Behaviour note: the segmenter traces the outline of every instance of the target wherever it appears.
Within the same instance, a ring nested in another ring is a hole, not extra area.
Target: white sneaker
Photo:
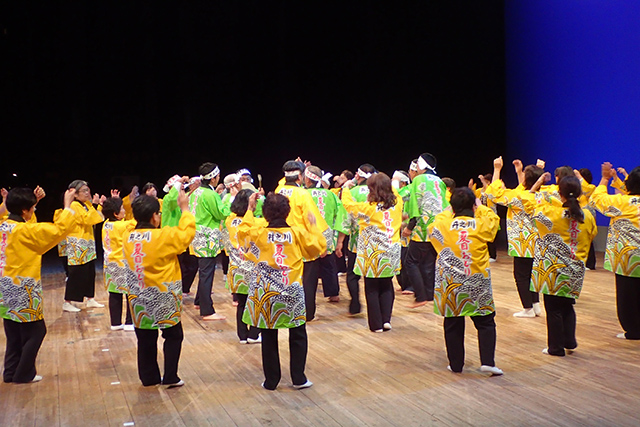
[[[624,333],[620,333],[616,335],[617,338],[626,339],[626,333],[622,332]]]
[[[257,344],[262,342],[262,339],[260,335],[259,335],[257,339],[247,338],[246,342],[249,344]]]
[[[383,324],[383,330],[386,331],[391,330],[392,328],[391,324],[387,322]]]
[[[118,325],[112,326],[110,327],[111,331],[115,331],[122,330],[124,329],[124,325],[120,324],[122,325]]]
[[[528,308],[530,309],[524,309],[523,311],[517,312],[513,314],[513,317],[522,318],[534,318],[537,316],[536,315],[533,308]]]
[[[533,303],[533,310],[536,317],[537,317],[541,316],[542,310],[541,312],[541,307],[539,302],[535,303]]]
[[[490,257],[489,262],[492,263],[496,262],[496,259],[495,258],[491,258]]]
[[[167,386],[167,389],[169,389],[181,387],[185,385],[185,382],[182,380],[179,381],[179,382],[172,384],[165,385]]]
[[[86,306],[88,308],[101,308],[105,307],[104,304],[101,304],[97,302],[94,298],[89,298],[91,299],[87,299]]]
[[[127,331],[131,332],[135,330],[134,325],[132,324],[125,324],[123,328],[125,330],[123,331]]]
[[[33,379],[32,378],[31,383],[33,383],[40,382],[43,378],[43,377],[39,375],[35,375]]]
[[[239,343],[242,344],[247,344],[247,340],[239,340]]]
[[[80,312],[81,310],[73,305],[72,303],[68,302],[64,302],[62,307],[63,311],[70,312]]]
[[[293,388],[296,389],[302,389],[309,388],[314,385],[313,384],[311,381],[307,380],[304,384],[298,385],[293,385]]]
[[[549,355],[549,353],[548,348],[544,348],[542,351],[542,354]]]
[[[493,366],[483,365],[480,367],[480,371],[483,372],[489,373],[493,376],[497,376],[505,374],[502,370],[497,367]]]

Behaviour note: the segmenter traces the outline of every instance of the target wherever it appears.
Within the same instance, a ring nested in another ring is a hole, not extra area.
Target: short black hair
[[[147,182],[142,188],[140,191],[141,194],[146,194],[146,193],[150,188],[154,188],[158,194],[158,188],[155,184],[151,182]]]
[[[536,165],[529,165],[524,168],[524,177],[525,175],[523,185],[526,190],[532,189],[531,188],[544,173],[544,170]]]
[[[573,168],[569,166],[562,166],[557,168],[556,168],[554,172],[555,177],[558,179],[558,183],[562,178],[570,176],[575,176],[574,171],[573,173]]]
[[[456,183],[454,179],[447,177],[442,178],[442,180],[445,183],[446,187],[452,190],[456,188]]]
[[[465,211],[472,210],[475,203],[476,199],[475,195],[471,189],[467,187],[458,187],[453,190],[450,201],[451,206],[454,214],[460,214]]]
[[[133,201],[132,205],[132,209],[135,220],[139,223],[150,223],[154,213],[160,213],[160,206],[159,202],[155,197],[149,196],[145,194],[142,194]]]
[[[286,196],[276,193],[270,192],[267,196],[263,205],[263,209],[262,209],[264,218],[270,223],[274,221],[280,219],[286,219],[290,212],[290,205],[289,200]]]
[[[422,157],[432,168],[436,168],[437,164],[437,160],[435,156],[430,153],[424,152],[426,153],[422,153],[419,157]]]
[[[109,220],[115,221],[116,219],[115,215],[120,212],[123,204],[122,199],[118,197],[108,197],[104,202],[102,206],[102,212],[105,218]]]
[[[591,171],[587,168],[583,168],[579,169],[580,174],[583,178],[588,184],[591,184],[593,180],[593,177]]]
[[[625,185],[629,195],[640,195],[640,166],[633,169],[629,174],[625,181]]]
[[[359,169],[366,173],[372,173],[372,174],[377,172],[376,168],[372,165],[368,163],[366,163],[359,166],[361,167],[357,168]]]
[[[248,208],[249,200],[254,191],[250,189],[243,189],[237,193],[230,207],[231,212],[235,213],[237,216],[241,217],[245,215]]]
[[[198,172],[201,176],[204,176],[212,172],[218,165],[214,163],[210,162],[205,162],[199,167]],[[210,183],[211,179],[204,179],[204,178],[200,181],[206,185]]]
[[[24,210],[30,210],[37,203],[37,199],[32,189],[21,187],[15,188],[9,191],[6,201],[6,209],[12,214],[21,216]]]

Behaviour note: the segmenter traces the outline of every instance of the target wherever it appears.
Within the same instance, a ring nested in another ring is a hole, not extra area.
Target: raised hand
[[[120,193],[119,190],[115,189],[113,189],[110,191],[111,197],[115,198],[119,198],[120,197]]]
[[[493,163],[494,169],[496,169],[501,170],[504,164],[502,156],[498,157],[499,158],[494,159]]]
[[[72,188],[67,190],[64,195],[64,208],[69,208],[71,204],[75,199],[76,190]]]
[[[178,191],[178,194],[177,203],[180,208],[182,212],[187,211],[189,207],[189,198],[187,194],[185,193],[184,189],[180,188]]]
[[[541,167],[539,168],[544,169],[546,164],[545,160],[537,159],[536,164],[536,166]]]
[[[34,191],[34,195],[36,196],[37,202],[38,202],[46,196],[46,194],[44,190],[39,186],[38,185]]]

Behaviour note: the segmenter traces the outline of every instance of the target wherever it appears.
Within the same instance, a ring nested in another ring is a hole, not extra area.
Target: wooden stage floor
[[[462,375],[447,371],[441,318],[432,313],[432,305],[416,310],[406,308],[412,297],[396,294],[391,332],[376,334],[368,331],[365,317],[347,318],[348,293],[341,277],[342,302],[330,304],[318,293],[319,319],[308,324],[309,352],[306,374],[315,386],[301,391],[292,389],[288,372],[287,333],[280,333],[283,378],[276,392],[265,391],[260,385],[263,380],[259,345],[239,345],[236,335],[231,296],[224,290],[220,269],[216,273],[214,302],[218,311],[228,316],[228,321],[206,322],[199,320],[191,299],[186,301],[184,320],[185,337],[179,372],[186,385],[180,389],[142,388],[137,376],[135,335],[131,332],[110,332],[107,308],[71,313],[61,312],[64,283],[62,273],[45,274],[45,313],[48,331],[37,361],[38,373],[45,378],[40,383],[23,385],[0,383],[0,426],[201,426],[301,426],[540,425],[640,425],[640,342],[615,338],[621,331],[616,315],[614,276],[601,269],[587,272],[583,293],[576,306],[578,351],[563,358],[542,355],[541,351],[546,345],[545,318],[518,319],[511,316],[520,306],[512,276],[512,261],[503,251],[492,267],[498,334],[496,364],[506,372],[503,377],[488,377],[480,373],[475,328],[467,320],[466,365]],[[97,282],[98,300],[107,303],[101,277]],[[0,333],[0,357],[4,357],[5,336]]]

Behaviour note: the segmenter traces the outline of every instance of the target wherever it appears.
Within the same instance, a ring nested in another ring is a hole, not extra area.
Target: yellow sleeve
[[[604,215],[610,217],[615,215],[609,208],[613,206],[617,207],[619,201],[622,195],[609,195],[607,191],[607,185],[598,185],[594,191],[590,199],[590,204],[594,207]]]
[[[624,194],[628,194],[625,183],[620,178],[616,173],[611,184],[612,187],[616,189],[621,193]]]
[[[476,222],[479,223],[478,232],[478,238],[484,242],[490,242],[494,240],[499,228],[499,224],[500,220],[498,216],[492,209],[482,205],[481,205],[476,208],[475,214]]]
[[[42,255],[65,238],[75,225],[77,216],[71,209],[65,209],[59,215],[55,223],[27,223],[25,230],[25,245],[35,252]]]
[[[161,229],[169,236],[163,244],[163,249],[167,249],[171,253],[182,253],[187,250],[195,235],[196,227],[195,217],[187,210],[183,211],[177,226],[171,227],[165,227]]]
[[[317,259],[325,252],[327,251],[326,240],[319,228],[317,225],[311,226],[305,230],[291,227],[295,234],[297,241],[301,243],[300,248],[303,258],[307,260]]]

